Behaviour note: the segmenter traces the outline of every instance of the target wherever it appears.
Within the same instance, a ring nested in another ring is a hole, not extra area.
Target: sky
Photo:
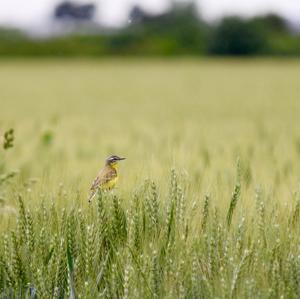
[[[203,18],[209,21],[213,21],[225,15],[233,15],[251,16],[257,14],[264,14],[270,12],[278,13],[292,22],[300,25],[300,0],[198,0],[197,5]],[[0,25],[19,27],[27,30],[39,28],[49,25],[54,7],[64,0],[0,0]],[[129,8],[133,5],[138,4],[153,13],[160,12],[168,8],[172,0],[77,0],[72,2],[87,3],[94,2],[98,7],[96,19],[107,25],[121,25],[131,20],[127,20]],[[185,2],[189,0],[177,0],[177,2]]]

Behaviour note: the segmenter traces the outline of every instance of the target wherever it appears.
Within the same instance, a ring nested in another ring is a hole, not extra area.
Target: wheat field
[[[0,60],[0,298],[300,298],[300,133],[299,112],[300,60],[155,60]],[[120,178],[116,189],[109,193],[99,193],[91,205],[86,201],[91,182],[109,154],[116,154],[127,158],[120,166]],[[4,148],[10,128],[14,130],[11,147]]]

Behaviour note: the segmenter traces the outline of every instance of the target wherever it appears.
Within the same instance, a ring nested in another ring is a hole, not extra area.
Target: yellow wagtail
[[[121,158],[115,155],[112,155],[107,158],[105,162],[105,166],[100,170],[98,175],[93,182],[93,183],[90,189],[91,192],[89,198],[89,202],[92,202],[91,201],[96,194],[98,190],[98,189],[103,190],[109,190],[113,189],[118,179],[118,175],[117,170],[118,161],[123,160],[126,158]]]

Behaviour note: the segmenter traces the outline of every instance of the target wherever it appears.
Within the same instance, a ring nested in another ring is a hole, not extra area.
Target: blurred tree
[[[251,20],[244,20],[237,17],[227,17],[222,20],[216,27],[213,31],[210,42],[210,53],[214,54],[223,55],[251,55],[260,54],[264,53],[267,47],[267,43],[266,34],[265,30],[255,22]]]
[[[252,20],[252,22],[253,22],[260,26],[265,30],[270,31],[268,32],[284,33],[284,32],[288,33],[288,28],[286,20],[280,16],[275,14],[266,14],[268,15],[254,17]]]
[[[95,13],[95,9],[96,9],[95,5],[91,3],[89,4],[78,4],[67,1],[60,3],[55,9],[54,16],[56,19],[65,20],[92,20],[93,17]]]
[[[130,25],[118,34],[112,37],[109,43],[110,50],[117,52],[121,51],[125,52],[132,51],[136,53],[169,55],[178,54],[199,54],[204,52],[205,46],[205,25],[200,19],[193,4],[187,5],[174,5],[168,12],[158,15],[152,15],[146,12],[138,6],[133,7],[129,16]]]
[[[134,24],[138,23],[142,23],[146,21],[149,19],[153,18],[153,16],[148,15],[140,6],[136,5],[135,4],[129,14],[129,22]]]
[[[5,28],[0,29],[0,56],[80,56],[127,55],[155,55],[159,56],[186,55],[266,55],[300,55],[300,35],[290,31],[288,24],[283,18],[274,14],[256,17],[246,20],[235,17],[224,18],[220,23],[214,26],[203,22],[199,16],[194,4],[178,5],[173,5],[169,11],[158,15],[150,14],[137,5],[130,12],[128,26],[117,30],[105,31],[92,21],[96,8],[94,4],[81,5],[66,1],[58,5],[55,10],[54,17],[62,21],[59,30],[65,30],[66,35],[54,36],[47,39],[36,39],[22,32]]]

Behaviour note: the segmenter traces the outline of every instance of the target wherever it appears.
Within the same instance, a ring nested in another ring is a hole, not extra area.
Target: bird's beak
[[[125,160],[127,158],[118,158],[118,160]]]

